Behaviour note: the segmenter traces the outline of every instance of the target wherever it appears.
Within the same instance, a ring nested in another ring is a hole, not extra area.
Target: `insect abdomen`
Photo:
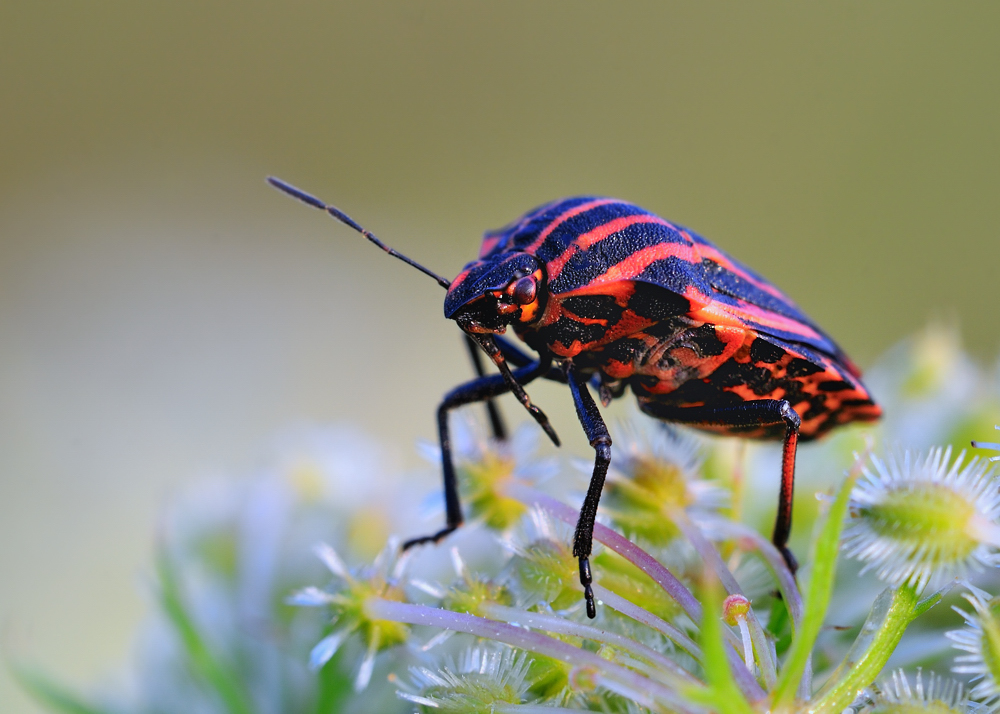
[[[744,331],[741,342],[734,329],[705,325],[701,329],[712,328],[723,347],[722,354],[712,354],[712,340],[678,340],[663,349],[664,355],[657,364],[650,363],[637,369],[630,382],[644,412],[657,417],[657,407],[729,406],[755,400],[786,400],[801,417],[800,435],[803,440],[817,438],[836,426],[853,421],[873,421],[882,413],[862,383],[845,367],[832,358],[805,347],[763,337],[751,330]],[[715,432],[767,439],[781,439],[784,428],[778,425],[748,430],[725,427],[701,427]]]

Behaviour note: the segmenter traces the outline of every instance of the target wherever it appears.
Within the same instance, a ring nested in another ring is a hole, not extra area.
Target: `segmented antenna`
[[[275,177],[267,177],[267,182],[275,188],[308,205],[324,211],[339,221],[356,230],[381,249],[433,278],[447,290],[451,283],[413,260],[389,247],[339,209]],[[517,382],[491,335],[465,333],[480,345],[497,367],[511,391],[518,400],[557,446],[561,443],[546,415],[536,406],[532,404],[522,385]]]
[[[334,218],[360,233],[378,247],[390,255],[399,259],[417,269],[436,280],[443,288],[447,289],[452,285],[449,281],[413,260],[381,242],[374,234],[364,228],[345,213],[334,206],[327,204],[315,197],[275,177],[267,177],[267,182],[272,186],[310,206],[324,211]]]

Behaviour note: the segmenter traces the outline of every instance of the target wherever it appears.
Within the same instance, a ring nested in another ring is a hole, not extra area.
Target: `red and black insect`
[[[486,400],[496,436],[503,437],[503,425],[490,399],[512,391],[558,446],[558,439],[544,414],[531,403],[522,386],[539,377],[567,383],[581,423],[597,456],[575,533],[574,544],[589,617],[595,617],[589,560],[595,516],[611,456],[611,438],[588,386],[595,387],[604,406],[630,387],[645,414],[721,434],[783,441],[782,478],[773,541],[794,571],[796,562],[787,545],[791,526],[796,442],[820,437],[840,423],[876,420],[882,412],[860,380],[860,372],[839,347],[780,290],[694,233],[627,202],[607,198],[574,197],[542,205],[503,229],[485,234],[479,255],[451,283],[388,247],[339,210],[272,177],[270,184],[356,229],[381,248],[435,278],[447,291],[443,311],[496,363],[501,375],[485,377],[475,349],[471,350],[480,377],[449,391],[436,411],[442,455],[447,524],[440,532],[407,542],[404,547],[440,540],[463,522],[451,454],[448,413],[458,406]],[[500,336],[508,326],[539,356],[533,358]]]

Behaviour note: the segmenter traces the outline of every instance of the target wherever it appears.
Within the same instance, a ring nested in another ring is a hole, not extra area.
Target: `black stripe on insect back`
[[[535,253],[543,260],[547,262],[554,260],[564,253],[566,249],[571,249],[575,242],[579,237],[588,233],[611,221],[636,215],[651,215],[641,209],[630,204],[617,202],[612,204],[601,205],[568,219],[553,229],[544,242]]]
[[[681,258],[672,256],[667,258],[653,261],[648,265],[632,279],[636,281],[660,286],[677,294],[682,294],[691,286],[703,295],[711,294],[709,285],[703,279],[697,266]]]
[[[542,244],[531,251],[547,262],[556,258],[580,236],[611,220],[632,215],[651,215],[640,208],[628,203],[595,197],[586,197],[581,199],[572,199],[555,204],[516,232],[511,238],[513,247],[524,250],[530,248],[546,230],[550,231]],[[564,219],[563,215],[590,203],[598,204],[593,207]]]
[[[600,197],[586,196],[579,196],[543,205],[538,207],[516,221],[501,229],[488,232],[485,236],[497,239],[495,251],[524,250],[534,242],[547,227],[565,213],[584,204],[600,200]]]
[[[769,293],[740,276],[715,262],[707,258],[702,261],[701,266],[708,281],[717,292],[735,299],[744,301],[811,326],[812,321],[793,305],[787,301]]]
[[[568,292],[588,284],[611,268],[631,258],[640,251],[654,245],[672,243],[684,245],[690,244],[680,234],[658,223],[635,223],[595,243],[588,250],[580,250],[569,258],[559,275],[550,279],[550,290],[555,294]],[[684,277],[679,280],[668,283],[657,283],[680,292],[690,284],[691,268],[683,269],[679,267],[670,274]],[[591,228],[591,230],[614,220],[625,216],[616,216]],[[576,250],[571,244],[566,250]],[[552,261],[540,255],[547,263]],[[645,214],[626,214],[631,215],[649,215]]]

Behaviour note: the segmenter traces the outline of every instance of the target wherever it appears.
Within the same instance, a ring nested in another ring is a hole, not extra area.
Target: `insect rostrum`
[[[442,539],[463,522],[450,446],[448,413],[456,407],[512,392],[557,445],[559,441],[542,411],[532,404],[523,386],[540,377],[568,384],[580,422],[595,452],[595,467],[575,531],[574,544],[589,617],[596,616],[589,560],[594,522],[612,451],[611,438],[589,388],[594,387],[605,405],[631,387],[642,411],[654,417],[721,434],[783,441],[781,486],[773,540],[794,572],[795,560],[787,546],[790,531],[797,441],[818,438],[841,423],[876,420],[882,413],[861,381],[859,371],[842,350],[779,289],[698,235],[625,201],[594,197],[567,198],[540,206],[502,229],[485,234],[478,256],[451,282],[389,248],[339,210],[272,177],[271,185],[351,226],[387,252],[418,268],[448,289],[443,310],[494,362],[501,374],[479,377],[450,391],[437,410],[447,520],[444,530],[406,543],[403,548]],[[532,357],[501,336],[509,326],[538,356]],[[499,416],[490,411],[496,436],[503,436]]]

